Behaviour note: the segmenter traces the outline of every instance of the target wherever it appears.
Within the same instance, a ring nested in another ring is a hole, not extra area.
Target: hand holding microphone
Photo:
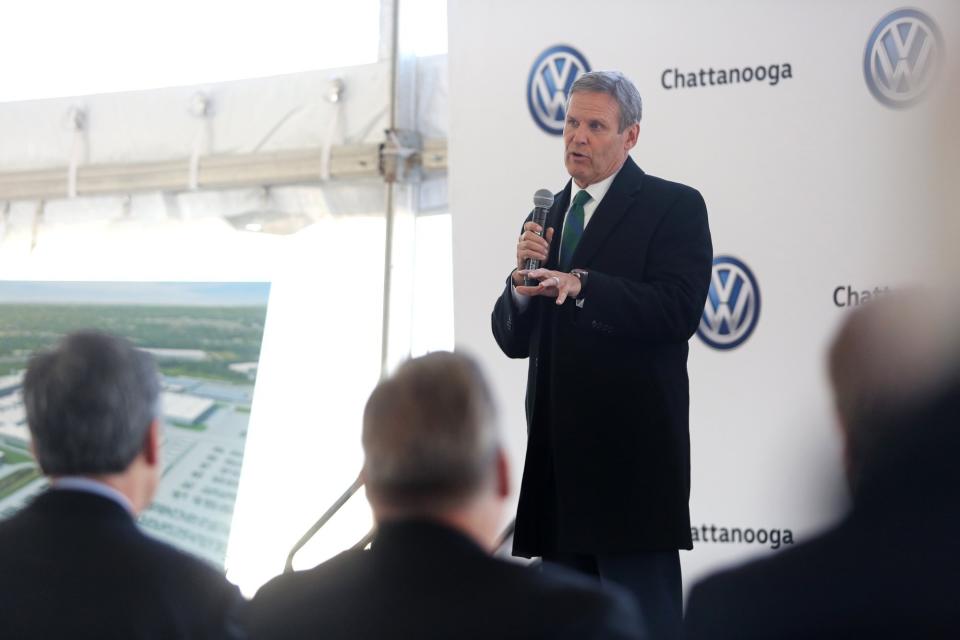
[[[538,268],[547,261],[554,228],[544,229],[548,212],[553,202],[553,196],[551,192],[545,189],[540,189],[534,195],[534,203],[535,207],[531,220],[524,224],[523,231],[517,246],[517,270],[527,272]],[[538,281],[525,278],[518,282],[519,273],[514,273],[514,285],[519,286],[538,286]]]
[[[518,294],[526,296],[538,296],[542,295],[555,298],[558,305],[562,304],[569,298],[576,298],[581,291],[584,282],[585,272],[571,274],[542,268],[548,259],[549,249],[554,233],[553,227],[544,230],[546,218],[553,201],[553,196],[547,189],[540,189],[534,195],[535,208],[530,221],[524,224],[523,231],[517,246],[517,270],[513,275],[513,283]]]

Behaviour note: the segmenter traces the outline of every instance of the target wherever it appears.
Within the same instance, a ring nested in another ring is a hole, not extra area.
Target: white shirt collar
[[[57,490],[65,490],[82,491],[94,494],[111,500],[119,504],[133,516],[135,516],[132,504],[124,494],[110,486],[98,481],[82,476],[64,476],[54,479],[51,483],[53,488]]]
[[[571,179],[570,207],[572,206],[573,200],[580,191],[584,190],[590,194],[591,198],[584,206],[585,218],[584,222],[586,227],[593,213],[608,191],[613,181],[623,167],[622,167],[603,180],[599,182],[589,185],[585,189],[581,189],[577,184],[576,181]]]

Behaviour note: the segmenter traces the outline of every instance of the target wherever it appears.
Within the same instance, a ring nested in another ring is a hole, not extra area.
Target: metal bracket
[[[386,139],[379,147],[379,170],[386,183],[409,183],[418,182],[421,177],[423,140],[419,132],[400,129],[386,129],[385,133]]]

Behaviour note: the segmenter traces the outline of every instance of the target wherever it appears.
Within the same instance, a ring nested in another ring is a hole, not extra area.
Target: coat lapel
[[[589,265],[611,232],[615,229],[630,206],[636,194],[640,189],[644,173],[629,156],[590,220],[573,255],[572,263],[574,267],[584,267]],[[569,202],[569,185],[564,199]],[[555,239],[560,237],[555,235]]]

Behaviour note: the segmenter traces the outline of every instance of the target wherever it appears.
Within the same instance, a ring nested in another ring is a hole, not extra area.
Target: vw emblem
[[[553,135],[562,135],[565,122],[565,109],[567,96],[571,86],[578,76],[590,70],[588,63],[582,54],[572,47],[561,45],[557,45],[547,49],[537,58],[532,67],[528,78],[527,93],[528,106],[533,119],[542,130]]]
[[[875,98],[886,106],[895,108],[910,106],[922,98],[933,80],[942,50],[942,38],[936,25],[928,15],[916,9],[900,9],[885,16],[874,29],[868,40],[864,56],[864,72],[867,85]]]
[[[732,349],[737,347],[749,338],[757,324],[760,312],[760,292],[755,278],[747,266],[738,259],[727,256],[719,256],[714,259],[709,293],[697,332],[698,336],[708,345],[717,349]]]

